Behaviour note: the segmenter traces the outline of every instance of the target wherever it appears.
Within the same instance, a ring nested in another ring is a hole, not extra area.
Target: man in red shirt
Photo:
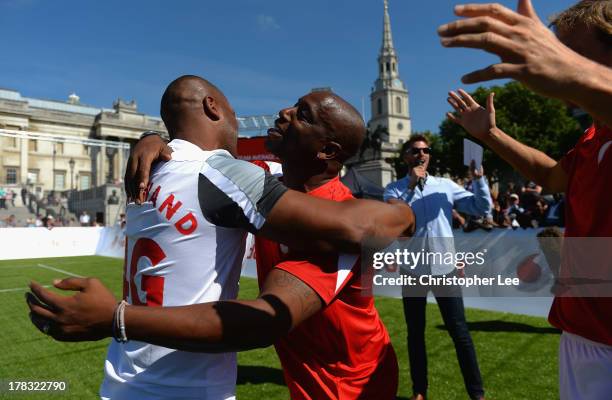
[[[284,370],[285,379],[293,399],[394,399],[397,390],[398,374],[396,357],[387,332],[374,306],[373,298],[364,294],[367,288],[363,287],[359,256],[346,254],[322,255],[313,254],[301,255],[302,260],[292,260],[293,256],[286,247],[263,238],[256,238],[256,252],[258,279],[262,289],[271,270],[279,269],[290,273],[309,286],[323,302],[323,309],[306,320],[274,344]],[[351,191],[337,177],[307,192],[310,195],[337,201],[352,199]]]
[[[489,96],[486,109],[480,106],[462,89],[459,94],[450,91],[448,101],[458,114],[447,114],[450,119],[460,124],[471,134],[483,142],[529,179],[539,183],[551,192],[566,192],[565,220],[566,224],[560,275],[561,284],[567,284],[563,291],[557,293],[549,314],[550,323],[562,330],[559,358],[560,390],[561,399],[609,399],[612,392],[612,301],[609,283],[612,275],[612,261],[607,254],[606,238],[612,237],[612,208],[609,186],[612,181],[612,129],[597,121],[586,131],[572,150],[558,162],[539,151],[520,143],[496,127],[493,93]],[[552,23],[559,39],[567,46],[581,55],[608,67],[612,67],[612,48],[609,44],[612,39],[612,1],[583,1],[558,15]]]
[[[129,339],[146,341],[158,345],[190,351],[236,351],[275,344],[284,369],[287,384],[293,399],[395,399],[398,380],[397,361],[387,332],[375,308],[372,297],[363,282],[359,255],[342,254],[332,249],[325,253],[291,249],[273,242],[257,239],[258,274],[261,291],[259,299],[248,301],[223,301],[173,308],[125,306],[125,331]],[[358,151],[365,133],[365,127],[360,115],[349,103],[329,92],[315,92],[302,97],[296,105],[281,111],[273,129],[269,130],[269,148],[282,160],[285,186],[320,198],[347,203],[355,201],[348,190],[339,180],[338,175],[343,163]],[[61,298],[34,283],[32,290],[47,307],[33,296],[27,299],[34,316],[32,321],[42,330],[42,321],[53,320],[53,331],[47,333],[60,340],[89,340],[117,334],[112,328],[114,298],[97,280],[63,280],[55,286],[64,289],[79,289],[80,293],[70,298]]]
[[[259,287],[264,288],[269,273],[274,269],[279,269],[290,273],[309,286],[323,302],[323,309],[302,323],[275,343],[292,399],[394,399],[397,390],[398,378],[397,361],[387,332],[375,308],[372,296],[365,294],[360,265],[360,259],[357,255],[341,254],[294,254],[286,247],[258,236],[255,244]],[[313,93],[302,98],[295,106],[281,111],[275,127],[269,131],[268,147],[282,162],[285,185],[293,189],[306,191],[309,195],[336,201],[353,200],[352,192],[338,179],[342,163],[359,149],[364,128],[346,130],[324,153],[313,154],[299,150],[310,147],[314,136],[313,122],[324,117],[322,104],[336,97],[330,93]],[[266,169],[268,164],[258,163]]]

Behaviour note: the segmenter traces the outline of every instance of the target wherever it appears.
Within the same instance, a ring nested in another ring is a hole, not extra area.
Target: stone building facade
[[[4,187],[18,187],[27,185],[41,195],[50,191],[85,190],[95,186],[122,181],[123,167],[131,143],[135,142],[143,131],[150,130],[165,133],[165,127],[160,118],[140,113],[134,101],[128,102],[118,99],[110,109],[82,105],[74,93],[65,102],[24,97],[17,91],[0,89],[0,184]]]

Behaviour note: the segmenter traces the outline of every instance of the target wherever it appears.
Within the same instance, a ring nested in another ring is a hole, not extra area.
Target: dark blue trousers
[[[435,296],[446,328],[454,343],[456,354],[468,394],[473,400],[484,395],[483,384],[472,339],[468,329],[465,317],[463,300],[460,287],[431,287],[417,286],[410,287],[408,293],[404,295],[403,302],[405,319],[408,333],[407,337],[411,379],[413,384],[413,393],[426,395],[428,386],[427,371],[427,361],[425,339],[426,315],[426,300],[427,292],[431,289]]]

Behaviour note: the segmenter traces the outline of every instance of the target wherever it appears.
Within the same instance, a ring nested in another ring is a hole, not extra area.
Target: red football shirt
[[[565,238],[612,238],[612,201],[610,188],[612,184],[612,130],[603,126],[594,125],[587,129],[574,148],[561,160],[561,164],[568,176],[568,185],[566,193],[565,217],[566,223]],[[555,298],[549,314],[549,322],[560,329],[603,344],[612,345],[612,297],[563,297],[559,296]],[[612,260],[605,257],[594,257],[599,260],[598,265],[588,267],[583,263],[582,268],[594,268],[585,275],[594,272],[603,277],[612,275]],[[579,261],[571,265],[567,264],[567,258],[576,257],[575,253],[571,254],[564,250],[564,257],[561,274],[580,276],[580,270],[574,273],[566,271],[574,265],[581,266]],[[572,247],[583,249],[588,246],[580,244]],[[601,239],[592,240],[602,243]],[[601,254],[602,248],[596,251]]]
[[[261,285],[272,268],[280,268],[299,278],[313,289],[324,302],[325,308],[301,324],[279,341],[275,345],[292,399],[347,399],[374,399],[378,400],[395,399],[398,382],[398,369],[396,357],[387,332],[374,305],[373,297],[364,293],[361,276],[360,260],[358,256],[341,254],[323,256],[314,254],[307,260],[300,261],[288,260],[289,251],[286,247],[265,239],[256,238],[256,252],[258,279]],[[336,178],[308,193],[313,196],[339,201],[353,198],[348,188]]]

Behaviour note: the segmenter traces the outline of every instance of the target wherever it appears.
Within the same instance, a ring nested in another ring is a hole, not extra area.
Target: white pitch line
[[[80,278],[84,278],[83,276],[76,274],[57,268],[42,264],[37,264],[39,267],[51,270],[71,276]]]
[[[14,288],[12,289],[2,289],[1,288],[0,293],[2,293],[17,291],[27,291],[31,289],[27,288]],[[50,288],[52,286],[48,285],[45,285],[42,287],[46,288]]]

